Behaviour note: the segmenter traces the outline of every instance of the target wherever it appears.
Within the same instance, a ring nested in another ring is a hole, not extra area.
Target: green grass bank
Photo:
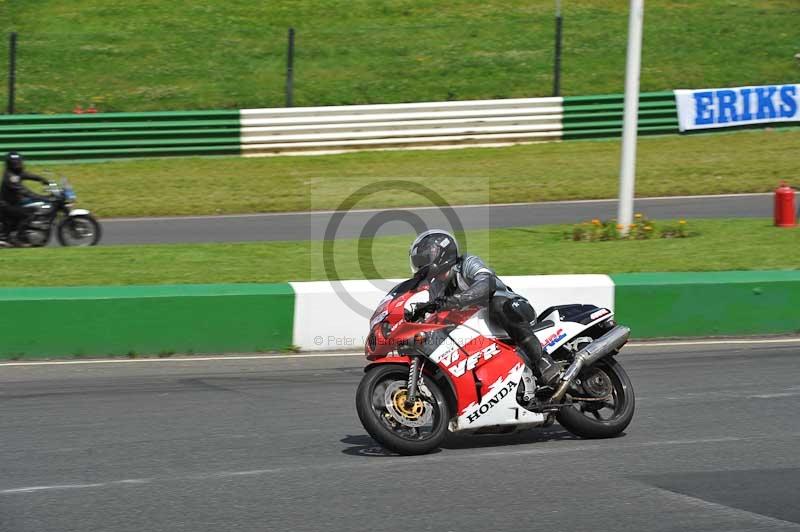
[[[17,112],[68,112],[77,104],[93,102],[103,111],[218,109],[283,106],[287,28],[296,27],[295,105],[326,105],[544,96],[551,95],[555,4],[551,1],[401,0],[390,2],[312,0],[253,2],[242,0],[179,2],[144,0],[135,3],[89,0],[56,2],[23,0],[0,4],[0,34],[19,32]],[[643,54],[642,87],[644,91],[789,82],[797,81],[797,28],[800,23],[800,5],[794,0],[660,0],[646,4]],[[563,3],[564,28],[562,88],[565,95],[619,93],[623,89],[628,3],[617,0],[586,0]],[[6,84],[0,86],[0,101],[6,101]]]
[[[575,242],[563,239],[572,226],[557,225],[469,232],[460,239],[469,252],[482,256],[500,275],[693,271],[708,272],[734,270],[800,270],[800,230],[775,228],[768,219],[690,220],[688,228],[699,235],[683,239],[660,239],[606,242]],[[323,264],[323,246],[321,242],[266,242],[262,243],[118,246],[86,248],[2,249],[3,267],[0,271],[0,287],[18,287],[237,283],[268,283],[331,279]],[[332,254],[339,279],[386,278],[408,277],[407,251],[411,235],[370,240],[341,240],[335,242]]]

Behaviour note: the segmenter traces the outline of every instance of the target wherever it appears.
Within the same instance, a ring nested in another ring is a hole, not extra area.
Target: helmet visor
[[[434,259],[433,255],[436,250],[434,246],[428,245],[426,247],[425,243],[420,243],[412,248],[410,255],[410,262],[412,274],[416,274],[420,269],[432,263]]]

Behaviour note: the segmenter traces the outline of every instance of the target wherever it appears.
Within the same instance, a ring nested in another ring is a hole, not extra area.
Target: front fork
[[[424,367],[424,358],[417,356],[413,356],[411,362],[409,372],[408,383],[407,387],[408,391],[406,402],[409,406],[415,403],[418,391],[418,387],[423,367]]]

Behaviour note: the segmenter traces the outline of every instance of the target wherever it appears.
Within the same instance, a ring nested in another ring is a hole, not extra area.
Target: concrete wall
[[[368,330],[368,318],[377,304],[398,280],[317,282],[262,285],[199,285],[0,289],[0,358],[21,358],[203,352],[245,352],[279,350],[298,347],[304,350],[361,349]],[[750,272],[666,273],[502,277],[513,289],[530,300],[538,312],[551,305],[583,302],[614,309],[618,321],[631,327],[633,338],[800,333],[800,271],[756,271]]]
[[[285,349],[291,345],[294,294],[287,284],[263,285],[244,285],[232,285],[48,288],[0,289],[0,358],[116,355],[184,352],[237,352]]]

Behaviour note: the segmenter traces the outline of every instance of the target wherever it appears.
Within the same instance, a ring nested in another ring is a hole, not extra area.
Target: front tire
[[[360,421],[371,437],[387,449],[403,455],[418,455],[428,453],[439,447],[447,435],[447,428],[450,416],[447,401],[440,387],[431,379],[423,376],[418,392],[417,401],[412,405],[405,404],[409,367],[402,365],[379,365],[368,369],[358,388],[356,396],[356,408]]]
[[[571,433],[583,438],[610,438],[621,434],[632,420],[635,408],[635,398],[632,384],[626,372],[614,358],[609,356],[582,370],[578,377],[581,381],[580,388],[584,393],[577,393],[572,406],[562,408],[557,415],[558,422]],[[603,387],[608,388],[608,399],[601,401],[580,401],[579,396],[603,395],[605,392],[598,393]]]
[[[59,225],[57,231],[57,237],[61,246],[94,246],[99,242],[102,235],[102,230],[98,221],[90,214],[66,217]]]

